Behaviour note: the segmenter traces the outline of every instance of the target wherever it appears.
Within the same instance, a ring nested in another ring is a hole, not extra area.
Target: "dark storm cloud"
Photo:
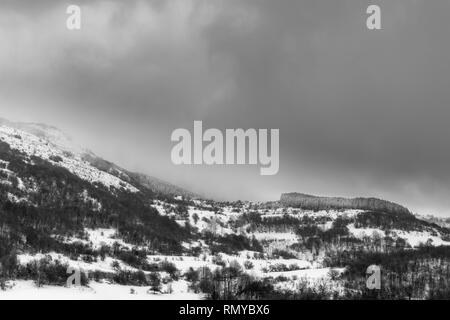
[[[83,25],[80,33],[69,33],[64,27],[66,3],[58,1],[3,1],[0,7],[0,36],[4,40],[0,47],[0,71],[8,76],[0,78],[0,102],[3,115],[28,120],[32,117],[61,126],[88,143],[99,153],[128,167],[152,173],[203,192],[211,192],[209,185],[211,179],[222,181],[212,194],[218,197],[272,199],[285,190],[353,196],[377,196],[400,202],[424,213],[450,214],[449,188],[450,174],[447,168],[449,162],[450,112],[450,24],[446,16],[450,8],[449,1],[381,1],[382,31],[370,31],[365,28],[367,1],[272,1],[266,0],[188,1],[98,1],[71,1],[82,5]],[[174,167],[170,162],[170,132],[177,127],[192,127],[192,120],[203,120],[206,126],[221,128],[280,128],[280,173],[277,177],[263,178],[252,168],[200,168]]]

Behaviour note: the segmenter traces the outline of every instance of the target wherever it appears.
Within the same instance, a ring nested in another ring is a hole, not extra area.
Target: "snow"
[[[28,199],[27,199],[23,197],[20,198],[15,195],[8,192],[7,195],[8,200],[14,203],[19,203],[24,202],[28,203]]]
[[[18,185],[19,186],[17,186],[19,190],[25,191],[26,189],[25,184],[24,186],[23,180],[19,177],[17,177]]]
[[[349,231],[350,234],[359,239],[361,239],[365,237],[373,237],[375,236],[384,237],[386,236],[384,231],[378,228],[355,228],[354,224],[349,224],[347,227]]]
[[[341,281],[332,279],[330,275],[330,271],[336,272],[338,278],[345,270],[345,268],[323,268],[319,269],[304,270],[289,272],[278,275],[288,278],[288,280],[279,282],[274,285],[276,289],[281,291],[297,293],[300,288],[304,288],[305,284],[309,288],[318,290],[324,292],[324,288],[326,292],[335,292],[342,295],[344,291],[343,283]]]
[[[78,154],[88,152],[86,149],[77,144],[67,135],[60,130],[54,127],[42,124],[32,123],[24,123],[18,128],[16,128],[37,136],[51,142],[51,143],[59,148],[69,152],[78,153]]]
[[[97,199],[90,197],[88,191],[86,190],[85,189],[81,195],[81,196],[84,202],[87,203],[91,204],[93,206],[93,210],[96,211],[101,211],[102,209],[102,205]]]
[[[258,241],[264,241],[265,254],[249,251],[243,251],[236,255],[219,254],[214,256],[208,254],[208,247],[203,240],[182,243],[183,248],[201,247],[203,253],[199,257],[185,256],[147,255],[147,260],[150,264],[165,261],[173,263],[182,274],[192,268],[196,270],[205,267],[213,270],[221,267],[219,261],[228,266],[236,262],[242,267],[243,271],[259,278],[269,278],[285,277],[289,280],[277,283],[276,287],[285,290],[294,290],[302,280],[314,285],[322,281],[327,281],[331,286],[335,285],[330,276],[331,268],[324,268],[320,258],[305,258],[307,253],[301,252],[295,253],[296,259],[278,259],[270,258],[274,249],[285,249],[289,251],[289,245],[299,242],[295,232],[261,232],[245,233],[245,227],[229,227],[245,212],[258,212],[262,219],[292,217],[300,220],[305,217],[311,218],[322,230],[329,230],[337,218],[342,217],[354,218],[364,210],[325,210],[317,211],[288,208],[267,209],[259,207],[254,202],[236,206],[219,204],[219,213],[210,203],[195,199],[192,206],[188,206],[187,216],[175,214],[176,204],[155,200],[151,205],[162,215],[174,217],[177,223],[183,226],[188,222],[200,232],[208,231],[217,235],[242,234],[250,238],[254,236]],[[84,150],[75,145],[54,128],[43,128],[37,124],[35,129],[41,134],[35,134],[14,128],[0,126],[0,140],[7,142],[12,148],[25,154],[29,158],[33,155],[49,161],[54,165],[65,168],[82,179],[94,183],[100,183],[107,187],[127,190],[131,192],[140,192],[137,188],[110,173],[99,170],[83,159]],[[88,288],[46,286],[38,289],[31,281],[18,280],[10,283],[14,288],[0,292],[0,299],[169,299],[199,299],[203,296],[189,292],[187,282],[183,280],[170,282],[163,287],[164,294],[147,293],[148,287],[123,286],[104,282],[91,282]],[[76,261],[62,254],[52,252],[48,254],[18,254],[18,262],[22,264],[46,258],[89,272],[98,271],[113,273],[117,271],[112,265],[116,262],[122,270],[139,271],[121,261],[110,257],[90,263],[83,261],[81,257]],[[347,225],[350,234],[359,239],[390,236],[405,239],[413,248],[431,239],[433,245],[450,245],[450,242],[443,241],[440,235],[434,235],[428,231],[413,231],[393,230],[387,231],[377,228],[356,228],[354,224]],[[68,243],[80,242],[97,250],[105,245],[110,247],[117,244],[126,249],[131,249],[135,246],[119,238],[117,230],[113,228],[86,229],[84,237],[57,237],[62,241]],[[95,211],[102,211],[103,205],[85,190],[78,195],[84,202],[92,205]],[[37,184],[28,178],[25,182],[17,176],[18,188],[25,191],[27,185],[30,191],[38,192]],[[9,177],[16,174],[8,169],[9,162],[0,159],[0,170]],[[28,201],[9,192],[5,195],[13,202]],[[339,275],[345,269],[334,269]],[[183,200],[182,196],[176,196],[174,200]],[[0,181],[0,183],[10,183],[10,181]],[[292,271],[273,271],[288,269]]]
[[[117,229],[111,228],[101,228],[95,229],[85,228],[84,230],[87,235],[88,239],[82,239],[74,237],[63,237],[63,242],[68,243],[80,242],[84,244],[89,245],[94,249],[100,249],[104,245],[112,247],[116,243],[123,247],[128,248],[126,249],[131,249],[136,246],[132,244],[127,243],[118,237],[117,236],[118,232]]]
[[[0,139],[9,144],[11,148],[24,153],[29,156],[33,155],[49,161],[54,165],[66,168],[72,173],[85,180],[91,183],[100,183],[107,187],[113,187],[117,189],[124,189],[130,192],[138,192],[138,189],[126,182],[106,172],[97,169],[82,159],[82,153],[77,153],[69,152],[65,149],[61,148],[49,141],[32,134],[16,129],[4,126],[0,126]],[[62,161],[55,161],[57,156]]]
[[[255,238],[259,241],[263,240],[272,241],[282,241],[293,242],[293,243],[297,242],[298,238],[296,234],[295,233],[287,232],[267,232],[263,233],[261,232],[258,232],[250,234],[250,236],[255,236]]]
[[[325,218],[333,220],[337,219],[339,217],[346,217],[351,218],[356,216],[360,213],[365,211],[361,210],[352,209],[346,210],[321,210],[317,211],[294,208],[289,207],[289,208],[278,209],[274,210],[270,210],[267,212],[259,210],[263,218],[278,217],[282,217],[285,215],[292,217],[295,217],[300,219],[306,216],[310,218],[315,219]]]
[[[39,288],[31,281],[16,281],[7,284],[14,287],[5,291],[0,291],[0,300],[199,300],[203,298],[202,295],[189,292],[188,287],[188,282],[181,280],[170,284],[174,293],[156,293],[148,292],[149,287],[126,286],[101,282],[90,282],[88,287],[73,287],[51,286],[46,286]],[[168,292],[167,286],[161,291]]]
[[[450,242],[442,240],[440,236],[433,235],[430,231],[409,231],[393,229],[387,235],[385,231],[378,228],[355,228],[354,224],[349,224],[347,227],[350,233],[357,238],[361,239],[365,237],[372,237],[377,236],[383,238],[388,235],[394,239],[398,238],[403,239],[412,247],[417,247],[422,244],[426,244],[431,239],[431,245],[437,246],[446,245],[450,245]]]
[[[165,216],[169,213],[167,213],[164,205],[166,203],[158,200],[155,200],[153,204],[151,206],[156,209],[161,216]]]
[[[190,269],[191,267],[195,270],[200,268],[207,267],[214,270],[217,266],[212,261],[211,256],[207,256],[207,257],[204,261],[203,258],[190,256],[175,256],[153,255],[148,255],[146,260],[150,263],[157,263],[162,261],[166,261],[174,264],[178,270],[180,270],[182,274]]]
[[[316,280],[324,279],[328,278],[331,270],[334,270],[340,273],[344,272],[346,268],[337,268],[333,269],[329,268],[319,268],[315,269],[308,269],[291,271],[279,272],[273,272],[269,275],[275,278],[279,276],[282,276],[290,278],[302,278],[304,279],[318,281]]]
[[[115,273],[116,271],[112,266],[113,262],[117,262],[122,270],[135,271],[139,271],[134,268],[127,265],[121,261],[110,257],[107,257],[102,261],[99,257],[96,262],[89,263],[81,260],[73,260],[66,256],[62,254],[51,252],[52,253],[43,254],[41,253],[32,255],[30,254],[23,254],[17,255],[17,257],[19,264],[25,265],[30,262],[37,261],[49,257],[53,262],[59,260],[62,264],[66,264],[71,267],[82,270],[89,273],[90,272],[99,271],[107,273]]]
[[[314,267],[315,265],[306,260],[298,259],[256,259],[255,256],[256,252],[244,251],[237,255],[229,255],[222,253],[218,255],[227,266],[236,261],[244,269],[245,262],[250,261],[254,267],[249,270],[245,270],[247,273],[258,276],[272,276],[273,272],[266,272],[263,270],[270,270],[271,266],[281,265],[290,266],[295,266],[299,269],[309,269]],[[167,261],[174,264],[183,274],[191,268],[195,270],[205,267],[207,267],[212,270],[219,268],[219,266],[213,262],[218,257],[209,255],[201,255],[200,257],[188,256],[175,256],[153,255],[149,255],[146,260],[150,263],[157,263],[163,261]]]
[[[228,225],[233,217],[228,213],[231,213],[227,211],[228,214],[219,214],[213,211],[208,210],[198,209],[194,207],[188,207],[189,220],[190,224],[198,229],[199,232],[205,231],[209,231],[217,235],[222,235],[233,234],[235,233],[232,229],[224,226]],[[196,222],[194,218],[194,214],[198,216],[198,221]],[[205,218],[208,221],[204,221]]]
[[[419,232],[417,231],[411,231],[395,230],[391,230],[391,234],[403,239],[407,241],[412,247],[416,247],[421,244],[425,244],[429,240],[433,241],[430,243],[435,246],[447,245],[448,247],[450,244],[450,242],[442,240],[440,236],[433,236],[430,232],[426,231]]]

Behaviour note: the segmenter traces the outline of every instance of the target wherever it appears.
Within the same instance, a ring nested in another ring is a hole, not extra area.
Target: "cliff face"
[[[285,206],[295,207],[310,210],[325,210],[332,209],[336,210],[345,209],[357,209],[364,210],[379,211],[396,214],[411,214],[408,209],[398,204],[384,200],[373,198],[352,198],[330,197],[321,197],[299,193],[284,193],[280,199],[280,203]]]

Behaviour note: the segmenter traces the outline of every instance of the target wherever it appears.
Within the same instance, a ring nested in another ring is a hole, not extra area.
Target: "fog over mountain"
[[[11,120],[43,123],[56,126],[102,157],[134,172],[143,172],[195,192],[221,199],[278,200],[281,193],[295,191],[344,197],[375,197],[403,204],[413,212],[450,217],[450,162],[449,135],[450,35],[448,31],[449,0],[419,1],[402,0],[382,3],[382,30],[373,33],[365,28],[367,0],[250,1],[246,0],[134,0],[128,1],[100,0],[76,0],[82,9],[82,30],[70,33],[65,27],[67,5],[74,1],[23,1],[3,0],[0,4],[0,74],[0,116]],[[193,120],[201,120],[207,128],[280,128],[280,172],[274,177],[262,177],[255,166],[174,166],[170,159],[170,133],[177,128],[192,128]]]

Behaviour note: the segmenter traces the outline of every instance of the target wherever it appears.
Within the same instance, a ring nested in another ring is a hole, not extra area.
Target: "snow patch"
[[[54,165],[66,168],[72,173],[85,180],[91,183],[100,183],[109,188],[113,187],[117,189],[124,189],[134,193],[139,191],[138,189],[126,182],[106,172],[97,169],[82,159],[82,154],[69,152],[66,150],[62,149],[48,141],[26,132],[4,126],[0,126],[0,139],[9,144],[11,148],[24,153],[29,156],[36,156],[49,161]]]

